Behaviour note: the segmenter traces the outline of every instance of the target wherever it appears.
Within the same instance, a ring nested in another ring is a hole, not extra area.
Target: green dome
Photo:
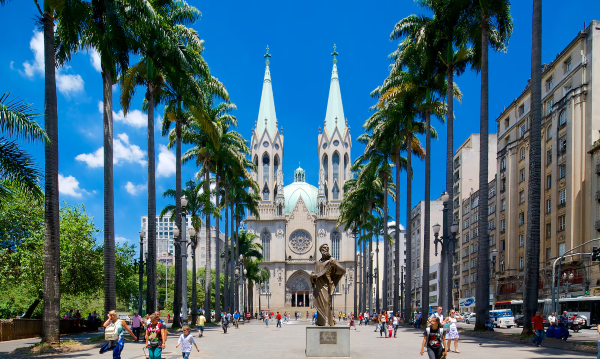
[[[301,182],[295,182],[291,184],[284,187],[285,209],[285,213],[291,213],[295,206],[301,196],[310,213],[316,213],[317,203],[318,188],[303,181]]]

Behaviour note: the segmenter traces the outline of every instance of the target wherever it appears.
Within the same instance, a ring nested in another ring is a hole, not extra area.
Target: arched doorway
[[[310,307],[311,295],[310,276],[304,271],[300,270],[295,272],[294,272],[287,282],[286,286],[291,297],[290,303],[292,307]]]

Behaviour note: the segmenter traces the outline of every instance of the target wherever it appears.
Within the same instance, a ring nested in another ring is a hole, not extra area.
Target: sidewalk
[[[29,338],[27,339],[23,339],[8,341],[4,341],[0,342],[0,358],[3,358],[3,356],[19,348],[23,348],[31,346],[40,343],[41,338]],[[72,340],[76,341],[83,342],[91,338],[99,335],[103,333],[103,328],[95,332],[89,332],[74,334],[65,335],[61,336],[61,341]]]

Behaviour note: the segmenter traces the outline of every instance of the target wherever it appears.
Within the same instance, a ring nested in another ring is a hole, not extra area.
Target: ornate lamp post
[[[195,252],[197,240],[197,234],[195,228],[191,227],[187,229],[190,236],[192,251],[193,270],[196,271],[196,263]],[[193,281],[192,286],[192,309],[191,307],[192,315],[192,322],[195,325],[197,317],[197,294],[196,281]]]
[[[491,272],[492,274],[491,278],[495,278],[496,276],[496,270],[495,270],[497,254],[498,254],[498,249],[494,248],[491,253]],[[492,295],[492,310],[496,309],[495,308],[495,289]],[[488,230],[489,233],[492,230]]]
[[[567,295],[571,285],[574,278],[574,274],[572,273],[571,273],[568,275],[565,273],[564,272],[562,277],[565,288],[565,298]]]
[[[247,273],[247,269],[245,268],[243,269],[242,284],[242,289],[244,301],[244,313],[247,313],[248,311],[248,300],[246,290],[246,282],[247,276],[246,278]]]
[[[140,254],[139,265],[139,285],[138,302],[139,300],[138,307],[138,311],[139,315],[142,315],[143,307],[142,292],[143,294],[143,276],[144,272],[143,265],[144,267],[143,248],[144,232],[140,230],[139,234],[140,238],[140,243],[139,250]]]
[[[437,223],[432,226],[434,232],[435,240],[434,238],[435,252],[436,257],[438,252],[437,248],[438,244],[442,244],[442,258],[440,268],[440,302],[443,307],[448,309],[452,307],[452,265],[455,241],[455,236],[458,231],[458,224],[454,221],[450,228],[450,232],[449,234],[447,226],[443,226],[443,234],[442,236],[438,238],[440,230],[442,226]],[[443,222],[448,223],[449,210],[448,206],[449,196],[447,192],[444,192],[441,197],[443,205]]]

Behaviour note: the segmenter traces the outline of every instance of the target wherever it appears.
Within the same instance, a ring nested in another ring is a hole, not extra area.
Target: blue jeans
[[[190,353],[191,352],[182,352],[183,359],[189,359]]]
[[[277,320],[277,325],[275,326],[280,327],[282,326],[281,321],[282,320]]]
[[[532,342],[535,345],[541,345],[543,339],[544,333],[544,331],[542,330],[535,330],[535,336]]]
[[[133,327],[132,330],[134,334],[137,338],[136,342],[140,340],[140,333],[141,327]]]
[[[598,347],[598,350],[597,359],[600,359],[600,338],[597,343]]]
[[[120,359],[121,357],[121,353],[124,347],[125,340],[121,335],[118,340],[114,341],[109,341],[103,345],[100,349],[100,354],[102,354],[107,351],[112,350],[113,354],[113,359]]]
[[[267,318],[266,317],[265,321],[267,328],[268,326],[269,319]]]

